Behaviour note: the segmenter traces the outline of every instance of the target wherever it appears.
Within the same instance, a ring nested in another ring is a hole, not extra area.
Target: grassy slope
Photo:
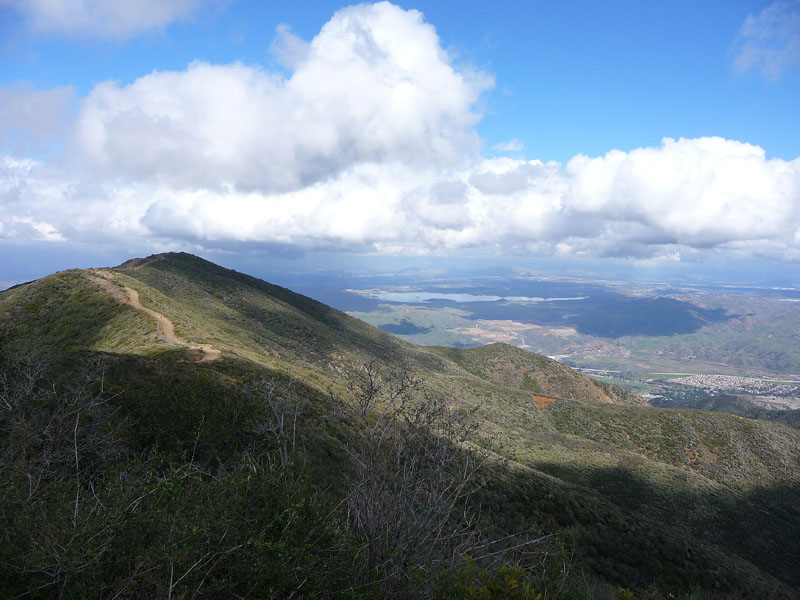
[[[344,365],[354,361],[365,362],[377,356],[392,362],[406,361],[417,369],[443,371],[448,368],[443,361],[341,312],[309,298],[240,273],[222,268],[190,255],[178,254],[140,266],[126,264],[115,270],[120,282],[138,290],[143,303],[163,313],[173,321],[178,335],[184,338],[212,344],[221,349],[225,355],[239,357],[265,366],[281,368],[304,375],[314,372],[318,378],[334,376]]]
[[[9,340],[24,346],[34,344],[41,350],[57,353],[67,353],[87,349],[120,353],[143,352],[161,348],[152,318],[142,312],[119,303],[100,287],[88,281],[79,270],[71,270],[55,274],[34,282],[5,291],[0,297],[0,313],[3,329]]]
[[[526,390],[534,393],[556,398],[578,398],[585,402],[597,403],[644,404],[644,400],[638,396],[618,387],[607,385],[580,374],[556,361],[540,355],[528,352],[506,344],[497,343],[471,349],[441,348],[431,348],[434,352],[451,360],[469,372],[479,377],[509,388]]]
[[[223,360],[201,365],[175,360],[188,358],[182,349],[164,355],[167,346],[156,339],[153,319],[113,300],[109,294],[77,272],[64,272],[0,294],[5,343],[35,342],[50,351],[67,352],[88,349],[130,355],[124,372],[136,373],[143,356],[167,356],[202,387],[215,380],[224,386],[252,377],[261,367],[298,378],[307,398],[321,397],[330,386],[340,384],[344,366],[374,358],[407,365],[425,378],[431,388],[476,411],[484,432],[500,442],[504,453],[514,460],[511,471],[491,482],[485,491],[487,512],[510,530],[529,520],[546,527],[575,527],[579,558],[610,582],[646,586],[651,583],[677,590],[772,589],[791,597],[784,583],[797,586],[798,538],[797,490],[800,461],[797,432],[783,426],[701,411],[666,411],[634,405],[636,397],[592,381],[553,361],[501,344],[471,350],[417,348],[308,298],[182,253],[150,261],[129,262],[114,270],[118,284],[138,289],[142,302],[172,319],[179,337],[213,345],[223,350]],[[157,362],[138,383],[132,374],[128,382],[155,388],[129,394],[132,415],[141,420],[154,411],[165,412],[164,421],[180,422],[185,410],[172,411],[168,402],[170,367]],[[210,445],[225,431],[197,415]],[[536,409],[531,398],[534,393],[563,398],[546,409]],[[317,464],[331,459],[322,450]]]

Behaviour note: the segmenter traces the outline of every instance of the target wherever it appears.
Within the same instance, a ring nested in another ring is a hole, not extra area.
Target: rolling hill
[[[785,425],[716,412],[650,407],[632,393],[591,379],[549,359],[503,344],[467,349],[414,346],[310,298],[181,252],[130,260],[115,268],[64,271],[0,293],[0,356],[3,372],[0,484],[3,492],[0,594],[58,597],[375,597],[427,597],[668,598],[797,598],[800,580],[800,432]],[[384,517],[379,528],[355,518],[366,501]],[[413,523],[437,523],[437,536]],[[451,481],[464,482],[454,495]]]

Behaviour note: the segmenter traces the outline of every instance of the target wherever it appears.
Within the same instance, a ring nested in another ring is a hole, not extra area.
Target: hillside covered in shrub
[[[416,347],[307,297],[185,254],[165,254],[129,261],[115,268],[64,271],[0,294],[0,596],[40,598],[374,598],[797,598],[800,578],[800,432],[783,424],[718,412],[648,406],[636,395],[591,379],[549,359],[501,343],[474,349]]]

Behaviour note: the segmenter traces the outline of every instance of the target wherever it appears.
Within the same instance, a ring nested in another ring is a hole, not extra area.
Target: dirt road
[[[199,362],[205,362],[219,359],[222,352],[209,344],[198,344],[189,342],[178,337],[175,333],[173,323],[162,314],[141,304],[137,291],[129,287],[120,288],[104,277],[110,274],[97,270],[94,275],[87,275],[88,278],[108,291],[120,302],[131,306],[148,314],[156,320],[158,336],[168,343],[185,347],[203,352]]]

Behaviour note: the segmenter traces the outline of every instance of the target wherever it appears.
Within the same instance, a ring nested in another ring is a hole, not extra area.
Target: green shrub
[[[518,566],[509,566],[505,565],[495,568],[480,567],[475,559],[467,556],[464,566],[442,575],[442,582],[437,597],[443,600],[541,600],[542,594],[536,592],[525,570]]]

